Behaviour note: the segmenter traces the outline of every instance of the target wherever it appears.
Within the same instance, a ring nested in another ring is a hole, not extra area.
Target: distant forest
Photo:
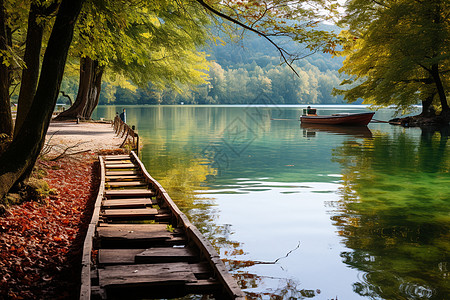
[[[239,104],[258,103],[261,98],[268,99],[275,104],[336,104],[345,103],[342,96],[335,97],[330,95],[332,89],[338,86],[341,81],[338,70],[342,65],[343,57],[333,57],[329,54],[319,53],[312,54],[304,49],[304,57],[293,64],[298,76],[285,64],[281,64],[280,55],[272,45],[262,38],[252,34],[237,42],[228,42],[224,45],[211,45],[202,50],[207,53],[211,65],[208,72],[208,83],[193,89],[189,89],[180,94],[170,89],[162,90],[152,89],[151,83],[147,89],[138,89],[134,91],[124,88],[116,87],[108,92],[108,83],[103,84],[99,104],[131,105],[136,104]],[[297,44],[291,43],[282,47],[297,52],[298,50],[292,47],[301,47]]]

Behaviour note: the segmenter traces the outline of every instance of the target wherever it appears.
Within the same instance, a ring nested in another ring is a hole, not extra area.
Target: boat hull
[[[372,118],[375,113],[373,111],[368,113],[343,114],[330,115],[324,116],[316,116],[318,115],[310,116],[301,116],[300,121],[305,124],[321,124],[336,125],[359,126],[366,126],[370,122]]]

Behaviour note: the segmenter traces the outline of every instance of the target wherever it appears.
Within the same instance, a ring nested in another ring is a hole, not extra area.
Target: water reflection
[[[448,141],[448,129],[437,132],[422,131],[418,139],[413,133],[417,131],[399,129],[392,134],[377,132],[372,139],[365,139],[361,142],[347,141],[333,150],[333,160],[339,162],[343,171],[343,185],[340,190],[341,198],[334,206],[332,219],[345,244],[351,251],[342,252],[341,257],[348,266],[364,272],[359,281],[353,284],[354,291],[362,296],[377,299],[445,299],[450,293],[450,274],[448,269],[450,244],[450,192],[449,177],[450,165]]]
[[[299,108],[247,107],[155,107],[127,107],[130,124],[136,124],[145,145],[142,154],[142,159],[150,173],[163,184],[177,204],[214,245],[248,295],[255,299],[313,298],[318,299],[404,299],[427,298],[444,299],[449,287],[449,173],[450,168],[448,134],[396,127],[385,124],[369,124],[370,132],[355,133],[333,129],[301,128],[298,122]],[[299,248],[275,264],[262,264],[284,256],[301,241]],[[339,113],[349,108],[329,108],[326,114]],[[116,108],[108,109],[101,117],[115,114]],[[376,119],[386,120],[391,117],[381,114]]]
[[[368,138],[372,138],[372,133],[367,126],[343,126],[337,125],[315,124],[303,124],[302,122],[301,127],[303,130],[303,137],[311,137],[315,136],[317,132],[324,132],[341,135],[348,135],[356,137]]]

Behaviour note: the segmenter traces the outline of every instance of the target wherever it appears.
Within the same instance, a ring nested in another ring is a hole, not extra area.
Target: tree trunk
[[[100,67],[97,60],[94,63],[94,72],[92,80],[90,87],[88,98],[89,98],[87,104],[83,113],[83,117],[86,119],[91,119],[93,111],[97,107],[99,100],[101,90],[102,76],[104,71],[104,67]]]
[[[104,68],[99,66],[98,61],[95,61],[88,57],[80,59],[80,73],[79,88],[76,100],[72,106],[67,110],[59,114],[57,118],[59,120],[80,118],[81,119],[90,119],[94,110],[98,103],[101,87],[101,82]]]
[[[427,100],[422,101],[422,111],[420,115],[420,116],[425,117],[432,117],[436,116],[435,111],[433,108],[432,104],[436,93],[430,93],[426,99]]]
[[[448,114],[450,112],[450,108],[447,102],[447,100],[445,91],[440,75],[439,68],[437,64],[433,64],[431,70],[431,74],[435,83],[436,87],[439,97],[442,109],[442,113],[444,114]]]
[[[40,61],[40,57],[44,27],[43,24],[37,24],[36,20],[39,13],[39,8],[37,4],[32,3],[30,6],[30,10],[28,20],[28,25],[26,39],[26,47],[24,57],[24,61],[26,65],[22,72],[21,85],[18,100],[18,108],[14,131],[16,137],[31,106],[36,89],[39,76]]]
[[[0,62],[0,134],[6,134],[11,137],[13,133],[12,117],[11,112],[9,92],[10,82],[10,71],[8,66]],[[7,29],[7,25],[6,14],[3,0],[0,0],[0,51],[8,54],[8,49],[9,37]],[[0,58],[1,60],[4,56]]]
[[[46,134],[58,96],[68,52],[73,36],[74,27],[82,5],[85,0],[63,0],[60,5],[43,60],[41,74],[35,95],[30,110],[25,119],[21,128],[11,144],[0,157],[0,200],[6,194],[15,183],[28,177],[35,163],[45,141]]]

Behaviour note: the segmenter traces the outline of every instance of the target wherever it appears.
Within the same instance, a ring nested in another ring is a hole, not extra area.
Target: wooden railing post
[[[139,135],[136,133],[134,124],[131,128],[116,115],[113,121],[113,125],[114,131],[117,136],[121,136],[122,139],[125,135],[125,138],[123,142],[120,147],[124,147],[122,146],[125,145],[126,141],[130,135],[133,139],[132,144],[132,150],[136,150],[136,151],[139,156]]]

